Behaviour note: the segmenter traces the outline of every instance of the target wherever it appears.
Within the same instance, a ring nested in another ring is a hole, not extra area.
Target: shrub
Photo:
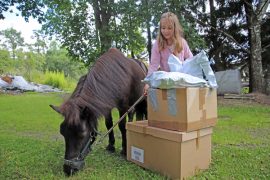
[[[63,72],[52,72],[47,70],[45,73],[45,77],[44,84],[50,85],[57,88],[64,89],[69,86],[68,85],[68,84]]]
[[[249,87],[243,87],[242,90],[242,94],[248,94],[249,92]]]

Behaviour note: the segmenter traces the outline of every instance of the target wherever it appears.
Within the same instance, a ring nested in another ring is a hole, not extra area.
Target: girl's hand
[[[144,95],[147,96],[148,90],[150,86],[147,84],[145,84],[144,89]]]

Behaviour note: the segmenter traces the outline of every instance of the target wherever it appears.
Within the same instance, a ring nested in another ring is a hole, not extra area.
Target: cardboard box
[[[216,89],[202,88],[189,87],[187,88],[181,88],[165,90],[166,89],[150,89],[148,93],[148,120],[150,126],[173,130],[182,131],[192,131],[200,129],[207,127],[215,126],[217,121],[217,96]]]
[[[211,161],[211,141],[212,127],[207,128],[191,132],[182,132],[169,130],[148,126],[147,121],[138,121],[136,122],[130,122],[126,124],[127,132],[127,159],[143,167],[160,173],[173,179],[182,179],[194,175],[199,170],[207,169]]]

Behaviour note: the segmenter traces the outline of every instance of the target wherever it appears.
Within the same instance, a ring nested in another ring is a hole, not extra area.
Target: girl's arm
[[[151,52],[151,60],[148,70],[148,72],[147,76],[151,75],[154,71],[157,71],[160,65],[161,56],[160,53],[158,46],[158,42],[156,41],[153,46]]]

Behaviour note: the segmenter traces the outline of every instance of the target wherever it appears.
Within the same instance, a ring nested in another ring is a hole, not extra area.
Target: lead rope
[[[102,143],[102,142],[107,135],[112,131],[115,126],[119,124],[128,113],[145,97],[144,93],[128,110],[125,114],[121,116],[119,120],[103,135],[100,139],[99,141],[95,141],[97,142],[92,145],[97,145],[101,143]]]
[[[74,165],[75,167],[74,163],[78,163],[80,164],[83,159],[84,161],[84,159],[91,150],[91,145],[95,146],[96,145],[101,144],[101,143],[108,134],[112,131],[115,126],[119,124],[128,113],[146,96],[143,94],[128,110],[124,115],[122,115],[120,119],[115,123],[113,127],[112,127],[101,137],[99,141],[95,141],[96,136],[95,136],[92,134],[91,134],[89,139],[77,158],[72,160],[66,160],[65,159],[64,164],[68,163],[70,165]],[[73,175],[74,171],[72,167],[71,170],[70,174]],[[93,133],[99,134],[96,130],[94,130],[95,132]],[[79,165],[78,170],[82,168]],[[82,166],[84,166],[83,164]]]

